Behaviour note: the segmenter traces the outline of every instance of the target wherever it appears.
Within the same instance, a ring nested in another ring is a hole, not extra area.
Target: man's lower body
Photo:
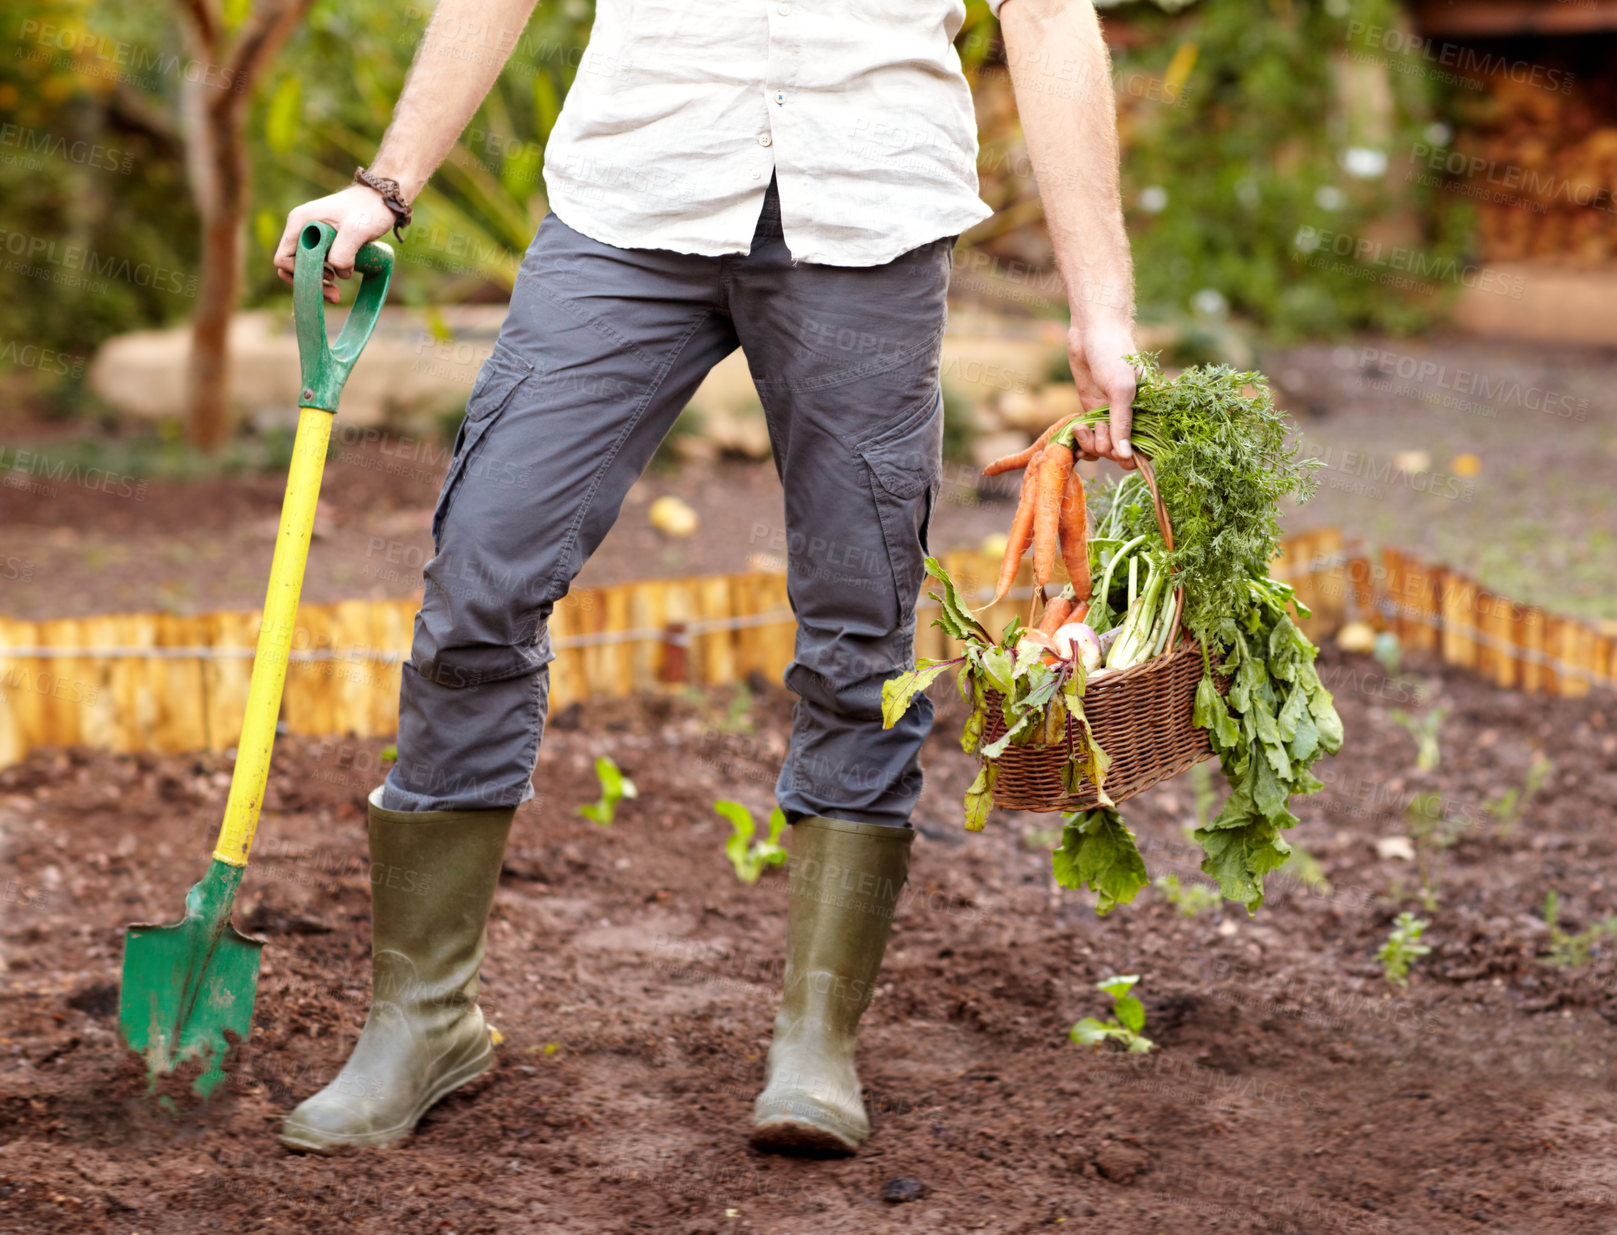
[[[753,1133],[761,1147],[849,1153],[869,1133],[853,1063],[854,1030],[871,997],[908,859],[910,814],[920,790],[919,748],[932,720],[924,697],[892,730],[881,728],[881,683],[910,665],[928,522],[939,491],[942,423],[938,364],[953,239],[942,239],[877,268],[792,264],[771,189],[749,255],[711,257],[611,248],[547,217],[525,257],[499,341],[476,381],[432,524],[436,544],[401,692],[398,762],[371,801],[372,864],[430,874],[416,894],[378,887],[373,898],[375,989],[366,1028],[343,1074],[289,1117],[282,1140],[303,1150],[386,1144],[405,1136],[430,1104],[493,1063],[476,996],[486,919],[513,810],[528,798],[547,705],[550,613],[615,521],[624,498],[707,372],[739,345],[745,351],[766,415],[784,493],[789,594],[799,629],[786,684],[800,697],[776,798],[794,824],[785,990]]]

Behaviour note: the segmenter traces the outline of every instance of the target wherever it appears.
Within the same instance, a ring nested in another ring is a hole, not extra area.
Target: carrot
[[[1037,454],[1047,445],[1051,437],[1075,418],[1077,414],[1060,419],[1047,428],[1034,443],[1022,451],[993,461],[983,469],[984,476],[992,476],[1026,467]]]
[[[1087,522],[1086,499],[1082,478],[1076,470],[1068,472],[1062,497],[1059,519],[1059,533],[1061,553],[1077,599],[1088,601],[1092,591],[1087,548]]]
[[[1039,467],[1030,465],[1024,476],[1017,509],[1008,538],[994,599],[996,603],[1005,596],[1014,581],[1020,561],[1033,539],[1035,503],[1033,499]]]
[[[1076,603],[1071,597],[1057,597],[1048,603],[1035,628],[1046,635],[1053,635],[1057,629],[1068,621]]]
[[[1058,444],[1047,447],[1041,454],[1036,465],[1029,469],[1037,474],[1033,542],[1035,582],[1040,586],[1047,585],[1051,577],[1058,548],[1060,519],[1067,480],[1073,469],[1074,457],[1070,448]]]
[[[1090,608],[1090,600],[1081,600],[1076,602],[1067,618],[1067,622],[1085,622]]]

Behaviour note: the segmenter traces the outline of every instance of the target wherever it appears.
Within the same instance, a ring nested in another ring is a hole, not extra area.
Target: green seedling
[[[621,800],[638,798],[638,791],[634,782],[622,772],[609,756],[602,755],[595,760],[595,769],[600,787],[600,797],[597,802],[579,807],[577,812],[600,827],[609,827],[613,823],[617,806]]]
[[[1140,980],[1138,975],[1121,975],[1096,983],[1097,988],[1112,996],[1114,1018],[1104,1022],[1088,1017],[1080,1019],[1069,1032],[1069,1039],[1081,1045],[1096,1046],[1108,1040],[1118,1041],[1131,1053],[1145,1053],[1153,1049],[1154,1043],[1143,1035],[1145,1012],[1143,1003],[1130,991]]]
[[[1429,923],[1407,911],[1399,914],[1395,921],[1394,928],[1376,955],[1383,966],[1384,977],[1390,984],[1407,987],[1409,970],[1415,961],[1431,952],[1431,946],[1419,942]]]
[[[715,810],[732,825],[732,833],[724,845],[725,854],[731,861],[738,879],[746,885],[757,882],[766,866],[783,866],[788,860],[788,851],[778,843],[788,824],[781,808],[776,806],[769,815],[767,840],[754,840],[756,828],[751,812],[740,803],[730,800],[716,800],[713,805]]]
[[[1394,709],[1391,713],[1391,719],[1409,732],[1417,745],[1416,768],[1424,772],[1434,771],[1439,765],[1441,754],[1439,738],[1439,728],[1451,709],[1445,707],[1436,707],[1418,717],[1403,709]]]
[[[1435,912],[1438,906],[1438,895],[1446,853],[1475,822],[1470,815],[1446,813],[1440,792],[1416,794],[1405,809],[1406,832],[1415,850],[1422,906],[1429,912]]]
[[[1496,835],[1499,839],[1507,839],[1514,831],[1524,816],[1532,799],[1543,786],[1554,766],[1553,762],[1541,753],[1535,753],[1522,787],[1509,787],[1483,803],[1483,810],[1497,820]]]
[[[1543,910],[1543,918],[1550,931],[1550,948],[1545,962],[1555,967],[1582,968],[1590,962],[1596,949],[1604,940],[1617,937],[1617,916],[1610,916],[1576,934],[1568,934],[1559,925],[1560,897],[1554,888],[1547,893]]]
[[[1176,906],[1181,916],[1194,917],[1204,910],[1217,908],[1223,902],[1218,888],[1200,882],[1182,883],[1178,875],[1170,873],[1159,876],[1153,880],[1153,886],[1159,895],[1170,904]]]

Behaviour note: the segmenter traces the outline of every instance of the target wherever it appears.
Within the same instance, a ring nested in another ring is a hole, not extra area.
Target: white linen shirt
[[[977,136],[972,100],[953,42],[966,12],[958,0],[598,0],[592,35],[547,146],[544,173],[551,208],[569,227],[608,245],[714,256],[748,252],[771,175],[777,178],[785,243],[795,261],[841,266],[876,266],[940,237],[955,235],[992,214],[977,195]]]

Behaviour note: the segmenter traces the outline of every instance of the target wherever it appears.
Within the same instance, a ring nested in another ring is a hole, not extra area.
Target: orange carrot
[[[1015,578],[1020,561],[1033,539],[1034,525],[1034,483],[1038,474],[1038,466],[1030,466],[1025,473],[1021,488],[1018,507],[1010,531],[993,602],[1001,600],[1009,590]]]
[[[1076,470],[1068,472],[1062,497],[1059,520],[1059,532],[1061,553],[1077,599],[1086,601],[1090,598],[1092,589],[1088,558],[1086,498],[1082,478]]]
[[[1062,418],[1047,428],[1034,443],[1022,451],[993,461],[983,469],[984,476],[992,476],[1026,467],[1031,461],[1048,443],[1051,437],[1075,418],[1076,414]]]
[[[1047,447],[1041,454],[1036,467],[1030,467],[1038,476],[1035,498],[1035,515],[1033,545],[1035,582],[1040,586],[1047,585],[1052,576],[1058,548],[1060,519],[1067,480],[1073,469],[1074,457],[1070,448],[1059,444]]]
[[[1057,629],[1068,621],[1076,603],[1071,597],[1057,597],[1048,603],[1035,628],[1046,635],[1053,635]]]

